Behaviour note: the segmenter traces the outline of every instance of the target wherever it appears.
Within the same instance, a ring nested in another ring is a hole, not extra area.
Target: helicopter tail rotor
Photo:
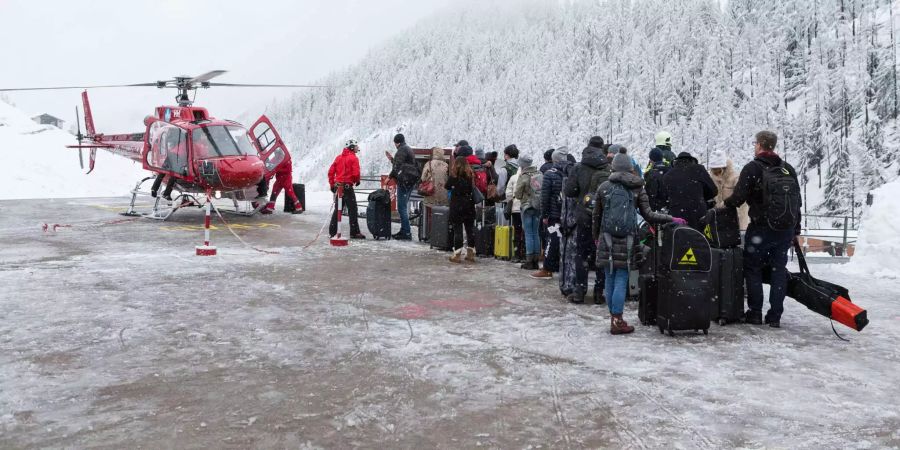
[[[82,148],[80,148],[82,146],[84,137],[81,130],[81,122],[79,110],[77,104],[75,108],[76,112],[76,116],[77,130],[76,138],[78,143],[79,149],[78,150],[80,167],[82,170],[84,169],[83,154]]]

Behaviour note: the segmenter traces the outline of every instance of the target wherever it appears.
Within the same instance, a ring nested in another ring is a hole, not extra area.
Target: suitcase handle
[[[798,262],[801,272],[808,275],[811,275],[808,265],[798,239],[795,237],[793,240],[793,246],[798,259]]]

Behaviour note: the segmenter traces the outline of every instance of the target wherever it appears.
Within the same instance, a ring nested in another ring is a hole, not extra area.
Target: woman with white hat
[[[718,193],[715,199],[716,203],[716,208],[720,208],[724,207],[724,201],[731,196],[738,179],[739,174],[735,171],[732,160],[726,156],[724,152],[720,151],[715,151],[710,156],[708,165],[710,175],[718,189]],[[739,226],[741,230],[746,230],[749,224],[749,206],[745,204],[738,209]]]

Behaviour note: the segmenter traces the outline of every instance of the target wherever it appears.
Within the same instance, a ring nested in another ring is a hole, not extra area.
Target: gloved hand
[[[549,218],[544,218],[543,220],[542,218],[542,223],[546,226],[550,225],[549,224]]]
[[[360,183],[358,180],[355,184],[355,187],[357,187],[361,184]]]
[[[336,183],[335,185],[332,185],[331,188],[330,187],[332,193],[336,193],[337,189]]]
[[[687,225],[687,221],[686,220],[682,218],[674,217],[672,220],[672,222],[677,224],[680,225]]]

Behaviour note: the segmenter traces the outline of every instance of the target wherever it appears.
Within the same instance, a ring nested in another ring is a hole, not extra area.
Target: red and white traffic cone
[[[348,239],[342,236],[341,229],[341,224],[343,205],[343,185],[342,183],[338,185],[336,193],[337,197],[337,208],[336,212],[337,216],[337,231],[335,236],[331,238],[331,245],[340,247],[348,245]]]
[[[205,215],[204,238],[204,245],[200,246],[196,246],[196,256],[213,256],[217,255],[217,248],[210,245],[210,236],[211,214],[211,199],[209,193],[207,193],[207,201],[205,207]]]

